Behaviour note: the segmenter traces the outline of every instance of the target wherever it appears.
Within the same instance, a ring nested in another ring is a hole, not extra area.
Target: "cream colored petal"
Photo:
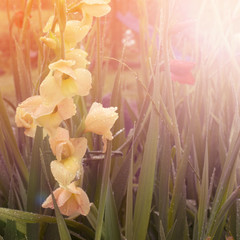
[[[63,77],[63,73],[57,70],[55,71],[51,71],[53,72],[53,76],[57,84],[61,87]]]
[[[88,70],[81,68],[83,69],[76,69],[75,71],[77,78],[76,77],[76,82],[78,89],[78,95],[83,96],[84,96],[88,95],[90,90],[92,86],[92,78],[91,74]]]
[[[26,112],[23,108],[17,107],[16,112],[15,118],[15,122],[18,128],[19,127],[31,128],[32,124],[33,124],[34,120],[30,114]]]
[[[44,115],[39,116],[41,117],[36,118],[36,123],[40,126],[44,127],[47,131],[50,136],[52,136],[56,133],[57,129],[62,121],[71,118],[76,112],[76,107],[74,103],[72,98],[65,98],[56,106],[50,114]]]
[[[58,112],[53,112],[55,113],[50,113],[52,114],[42,116],[36,119],[36,122],[39,126],[44,127],[47,132],[50,136],[55,134],[56,130],[59,126],[60,124],[63,120],[59,114]]]
[[[90,209],[90,203],[87,194],[80,188],[75,186],[75,181],[65,188],[60,187],[53,192],[55,198],[60,211],[63,215],[70,216],[74,215],[81,214],[85,216],[89,213]],[[54,205],[50,194],[49,196],[44,202],[42,205],[43,208],[50,208],[54,209]]]
[[[57,104],[64,99],[64,97],[61,90],[61,86],[60,86],[52,75],[52,72],[50,72],[50,73],[43,81],[40,86],[40,94],[42,97],[43,101],[45,105],[55,105]]]
[[[69,131],[66,129],[59,127],[56,132],[56,134],[49,139],[49,142],[52,149],[53,149],[55,148],[51,146],[53,146],[58,142],[66,141],[69,140]]]
[[[72,144],[74,147],[74,156],[80,160],[82,159],[86,152],[87,148],[87,139],[83,137],[79,138],[71,138],[70,140]]]
[[[25,112],[30,113],[28,114],[33,114],[39,107],[42,103],[42,99],[41,96],[37,95],[35,96],[33,96],[28,98],[21,103],[20,102],[19,107],[25,110]]]
[[[60,72],[70,76],[75,79],[76,77],[74,70],[73,71],[72,67],[75,63],[75,61],[73,60],[63,60],[61,59],[57,61],[53,63],[52,62],[49,66],[49,69],[53,71],[57,71],[56,70]]]
[[[54,209],[54,205],[52,200],[52,196],[51,193],[43,203],[42,206],[44,208],[49,208]],[[55,199],[59,198],[58,197],[64,189],[62,188],[58,188],[54,191],[53,192]]]
[[[83,4],[82,6],[82,10],[86,13],[91,16],[97,17],[101,17],[107,14],[111,11],[111,7],[109,5],[105,4],[97,4],[93,5]]]
[[[79,194],[82,192],[78,189],[82,189],[81,188],[76,186],[77,182],[75,181],[73,182],[67,186],[67,189],[74,194]]]
[[[69,134],[68,130],[58,127],[54,136],[51,136],[49,139],[50,146],[53,153],[56,157],[59,162],[63,159],[73,156],[77,159],[81,160],[85,153],[87,148],[87,139],[82,137],[83,138],[69,138]]]
[[[70,184],[74,179],[78,170],[79,170],[80,166],[80,165],[79,161],[72,157],[70,157],[70,158],[59,161],[56,160],[52,161],[50,167],[51,167],[51,171],[56,181],[62,186],[66,186]]]
[[[54,105],[50,106],[52,105],[48,105],[42,104],[34,111],[33,115],[32,113],[33,118],[37,119],[42,116],[45,116],[51,114],[54,110],[56,106]]]
[[[59,197],[55,197],[58,207],[61,207],[72,197],[72,193],[68,190],[64,188],[62,188],[62,190],[58,196]]]
[[[56,154],[55,154],[58,161],[62,161],[61,160],[69,157],[73,155],[74,151],[74,147],[72,143],[68,140],[68,141],[57,144],[56,149]]]
[[[54,136],[51,136],[49,139],[50,146],[53,153],[56,156],[57,160],[62,160],[62,153],[64,150],[64,145],[69,143],[70,144],[72,145],[70,141],[69,140],[69,131],[63,128],[59,127],[58,127]],[[73,145],[72,148],[73,150]]]
[[[85,216],[88,215],[88,214],[90,210],[90,202],[88,197],[86,193],[80,188],[79,189],[79,194],[74,194],[74,196],[78,204],[76,205],[78,205],[78,209],[77,210],[80,214]]]
[[[70,197],[67,202],[60,208],[60,212],[64,215],[68,216],[75,215],[77,212],[78,208],[78,204],[73,195],[71,195],[71,199]]]
[[[43,104],[43,99],[41,96],[37,95],[32,97],[31,97],[27,99],[18,106],[23,109],[24,109],[25,112],[28,113],[35,119],[45,115],[51,114],[55,107],[54,105],[52,106]]]
[[[66,98],[58,104],[58,112],[60,116],[62,119],[63,120],[69,119],[70,118],[76,114],[76,105],[74,103],[72,98]]]
[[[77,82],[72,78],[68,78],[63,80],[62,79],[61,89],[62,95],[65,97],[72,97],[76,95],[78,95],[78,89]]]
[[[77,210],[79,214],[81,214],[85,216],[89,213],[90,209],[90,202],[88,197],[84,190],[81,188],[76,186],[76,182],[72,182],[67,188],[68,188],[70,192],[72,192],[78,204],[78,210]]]
[[[30,137],[35,137],[36,125],[34,117],[34,112],[41,106],[42,100],[40,96],[34,96],[28,98],[20,104],[19,105],[16,110],[15,121],[16,125],[19,127],[24,127],[25,129],[25,135],[26,135]]]
[[[87,54],[88,56],[87,52],[84,51],[80,49],[72,49],[74,50],[67,51],[66,54],[66,60],[74,60],[75,62],[74,69],[79,68],[86,68],[86,66],[90,63],[86,60]]]
[[[26,128],[24,132],[24,133],[26,136],[34,138],[35,137],[36,129],[37,125],[35,124],[33,124],[31,128]]]
[[[118,113],[114,112],[118,109],[116,107],[112,107],[106,108],[102,107],[102,104],[94,102],[91,107],[87,116],[85,120],[85,131],[88,132],[92,132],[97,134],[102,135],[108,140],[112,140],[112,134],[110,130],[113,126],[113,125],[118,118]]]
[[[26,136],[33,137],[35,136],[36,128],[36,124],[34,120],[30,114],[25,112],[25,110],[19,107],[17,107],[16,112],[15,118],[15,122],[18,128],[19,127],[24,127],[25,129],[24,133]]]
[[[64,39],[66,47],[66,49],[68,49],[75,48],[77,43],[81,42],[84,37],[86,36],[89,31],[91,27],[90,25],[84,25],[81,21],[73,20],[69,20],[71,21],[67,21],[65,30],[64,35]],[[58,33],[59,35],[59,32],[56,31],[56,35]]]
[[[45,105],[55,105],[65,98],[72,97],[80,93],[84,96],[88,94],[91,87],[91,75],[89,71],[85,69],[78,70],[80,69],[73,70],[72,67],[75,63],[75,61],[59,60],[48,67],[52,70],[49,74],[40,85],[40,94],[42,97]],[[52,72],[54,72],[54,76],[52,76]],[[63,74],[65,75],[63,80]],[[81,84],[83,86],[78,86]]]

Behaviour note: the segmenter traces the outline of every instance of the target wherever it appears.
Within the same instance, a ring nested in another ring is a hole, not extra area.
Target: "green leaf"
[[[15,221],[18,223],[57,223],[57,221],[56,217],[27,212],[16,210],[4,208],[0,208],[0,219],[5,220],[10,220]],[[78,231],[89,237],[91,239],[95,236],[92,230],[86,226],[73,220],[68,219],[64,219],[68,227],[72,229],[77,232]]]
[[[161,219],[160,221],[160,239],[162,240],[166,240],[166,238],[164,230]]]
[[[5,140],[7,143],[10,150],[11,148],[11,152],[13,155],[20,173],[23,178],[24,182],[27,183],[28,181],[28,170],[24,161],[19,150],[10,122],[6,111],[1,93],[0,91],[0,120],[1,128],[3,132]]]
[[[41,208],[39,201],[39,196],[41,193],[41,188],[40,190],[41,182],[41,167],[40,150],[42,147],[43,136],[43,132],[42,128],[38,127],[37,128],[33,146],[31,163],[30,167],[29,180],[27,194],[27,211],[39,213]],[[39,225],[37,224],[28,224],[27,227],[27,236],[29,240],[39,239]]]
[[[95,240],[100,240],[101,238],[103,222],[105,206],[106,203],[107,191],[109,179],[111,166],[111,145],[112,147],[111,141],[108,141],[107,144],[107,149],[103,165],[103,173],[102,178],[101,189],[99,205],[97,222],[95,238]]]
[[[18,239],[17,232],[16,223],[15,221],[7,220],[6,225],[4,239],[7,240],[16,240]]]
[[[90,211],[87,216],[86,216],[93,229],[96,230],[97,223],[97,219],[98,213],[96,206],[95,207],[94,203],[92,203],[90,209]]]
[[[131,147],[131,152],[130,165],[128,177],[127,187],[126,206],[126,212],[125,235],[126,239],[132,239],[133,237],[133,171],[134,153],[134,149],[135,131],[135,124],[134,126],[133,139],[133,143]]]
[[[198,218],[198,229],[199,239],[202,239],[203,235],[204,237],[204,233],[205,227],[207,214],[208,208],[208,198],[209,200],[208,194],[209,190],[208,189],[208,178],[209,178],[208,174],[209,170],[208,165],[208,140],[206,140],[206,144],[204,162],[204,166],[202,175],[202,179],[201,188],[199,194],[199,199]]]
[[[231,185],[234,183],[233,172],[235,169],[237,158],[238,160],[237,156],[239,152],[240,146],[240,136],[239,131],[235,131],[233,136],[232,139],[226,159],[221,176],[219,182],[214,200],[208,226],[207,232],[207,236],[213,236],[215,231],[216,219],[218,213],[226,202],[225,202],[233,186]],[[218,226],[221,223],[217,223]]]
[[[149,222],[150,215],[153,190],[155,171],[156,162],[157,156],[157,151],[159,131],[159,116],[154,107],[151,112],[149,127],[148,128],[146,140],[144,148],[143,158],[139,180],[138,189],[136,198],[136,202],[134,210],[134,218],[133,223],[134,235],[133,240],[145,240],[147,234],[147,230]],[[159,79],[156,78],[155,81],[153,98],[155,102],[158,102],[159,89]]]
[[[185,148],[183,152],[184,153],[176,172],[176,178],[173,190],[172,197],[169,209],[168,216],[168,231],[170,230],[175,222],[177,222],[177,223],[174,229],[173,236],[174,237],[179,237],[177,238],[183,237],[183,233],[185,226],[185,217],[186,195],[186,189],[185,180],[188,163],[190,147],[191,137],[190,131],[189,130],[185,146]]]
[[[158,175],[159,181],[159,193],[158,191],[159,196],[158,197],[159,201],[158,206],[159,204],[159,215],[160,225],[165,231],[166,234],[167,232],[167,221],[168,217],[169,197],[169,176],[171,169],[170,170],[171,164],[171,148],[169,135],[166,131],[165,133],[162,137],[164,138],[164,142],[162,147],[161,149],[161,153],[159,161],[159,177]],[[159,148],[161,147],[160,145]]]
[[[234,203],[238,197],[238,196],[240,192],[240,187],[238,187],[228,198],[224,203],[217,214],[216,217],[212,230],[212,234],[209,236],[214,236],[218,228],[223,221],[225,217],[226,218],[228,211],[230,208]]]
[[[60,238],[62,240],[71,240],[71,237],[66,224],[62,215],[61,214],[56,202],[55,198],[53,193],[52,192],[52,197],[55,211],[57,222]]]
[[[105,212],[105,225],[104,223],[105,229],[105,239],[108,240],[113,240],[111,239],[117,240],[121,240],[120,225],[118,219],[117,209],[116,206],[114,198],[110,181],[109,180],[109,184],[107,194]]]
[[[6,167],[7,173],[5,178],[1,176],[4,174],[0,174],[0,185],[2,192],[3,190],[4,196],[7,196],[7,190],[9,186],[10,179],[7,177],[12,176],[12,169],[11,165],[10,157],[7,150],[4,140],[4,138],[3,133],[1,128],[0,131],[0,151],[3,157],[4,164]]]

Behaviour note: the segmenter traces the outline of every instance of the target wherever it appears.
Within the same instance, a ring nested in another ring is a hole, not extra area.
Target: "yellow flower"
[[[75,48],[77,44],[78,43],[82,41],[83,39],[88,33],[91,27],[91,24],[85,24],[81,21],[75,20],[71,20],[67,21],[65,30],[64,35],[64,40],[66,49],[68,49]],[[56,36],[60,38],[60,33],[59,28],[56,28]]]
[[[42,103],[42,100],[40,96],[33,96],[26,99],[26,100],[19,104],[16,110],[15,120],[17,127],[24,127],[25,129],[24,134],[30,137],[34,137],[35,135],[36,127],[37,125],[35,120],[33,116],[33,114],[36,110]]]
[[[69,60],[62,60],[62,59],[49,65],[50,71],[48,75],[40,85],[40,94],[43,98],[46,105],[54,105],[63,99],[67,97],[72,97],[76,95],[84,96],[88,95],[91,88],[92,80],[91,74],[88,70],[83,68],[79,68],[73,69],[74,64],[75,66],[75,61]]]
[[[72,154],[73,156],[74,148],[74,147],[72,143],[69,138],[69,131],[63,128],[59,127],[58,127],[54,136],[51,136],[49,139],[50,146],[53,153],[56,156],[57,160],[61,161],[62,159],[70,157]]]
[[[70,216],[75,216],[80,214],[85,216],[89,213],[90,209],[90,205],[91,205],[87,195],[83,190],[82,188],[76,186],[74,181],[67,188],[63,188],[61,187],[56,189],[53,193],[60,211],[63,215]],[[42,205],[43,208],[49,208],[54,209],[54,205],[52,200],[52,196],[50,195],[44,202]]]
[[[116,113],[117,107],[113,107],[105,108],[100,103],[94,102],[91,107],[87,116],[85,120],[85,131],[88,132],[92,132],[101,135],[105,138],[109,140],[112,140],[113,136],[110,130],[113,126],[115,122],[118,118],[118,113]]]
[[[16,110],[15,121],[17,127],[24,127],[25,129],[24,133],[26,136],[33,137],[35,136],[36,126],[37,126],[34,120],[30,114],[25,111],[25,109],[18,106]]]
[[[83,172],[81,160],[86,152],[87,146],[87,139],[83,137],[79,138],[69,138],[69,134],[68,130],[59,127],[56,131],[55,136],[50,136],[49,140],[50,146],[54,155],[58,159],[51,162],[51,171],[55,179],[61,186],[65,186],[69,185],[71,181],[75,178],[78,172],[82,176]]]
[[[111,7],[107,4],[110,3],[110,0],[82,0],[80,1],[78,0],[68,6],[70,12],[78,11],[82,11],[84,15],[90,16],[95,17],[101,17],[109,13],[111,9]],[[85,19],[86,16],[84,16]]]
[[[64,99],[56,105],[44,105],[42,96],[36,95],[38,96],[33,96],[28,98],[19,105],[16,112],[15,121],[18,127],[25,127],[25,134],[29,136],[34,137],[36,128],[36,125],[44,127],[48,134],[50,135],[54,134],[56,130],[62,121],[71,118],[76,112],[76,107],[71,98],[66,98]]]
[[[73,49],[68,51],[67,51],[65,55],[66,60],[71,60],[75,61],[75,63],[72,67],[73,69],[80,68],[86,68],[86,67],[89,63],[86,58],[87,58],[88,53],[81,49]]]
[[[83,12],[91,16],[97,17],[101,17],[109,13],[111,9],[111,7],[107,4],[111,1],[109,0],[83,0],[81,1],[82,5],[81,7]]]
[[[64,187],[70,184],[75,178],[78,173],[81,176],[83,173],[83,168],[80,160],[77,158],[73,156],[72,156],[70,157],[69,157],[60,161],[57,160],[51,161],[50,167],[54,178],[59,184],[60,186],[64,186]]]
[[[68,50],[76,47],[77,44],[82,41],[82,39],[86,36],[89,31],[91,27],[91,21],[89,24],[82,21],[74,20],[70,20],[66,22],[66,25],[64,33],[64,37],[65,49]],[[59,46],[60,40],[60,31],[59,26],[60,25],[56,24],[54,32],[50,32],[53,24],[53,20],[54,18],[55,17],[51,16],[45,26],[43,30],[46,33],[48,33],[47,36],[42,37],[39,39],[50,47],[50,48],[55,49]]]
[[[36,119],[36,123],[40,126],[44,127],[45,131],[46,129],[47,131],[50,136],[55,134],[55,133],[61,122],[70,118],[76,114],[76,107],[74,103],[72,98],[66,98],[59,102],[53,109],[52,106],[47,106],[43,104],[33,113],[33,117]]]
[[[58,161],[60,161],[69,157],[74,156],[77,158],[82,159],[86,151],[87,145],[87,139],[83,137],[79,138],[70,138],[69,135],[69,131],[63,128],[59,127],[58,127],[54,136],[50,136],[49,141],[51,149],[53,153],[56,157]]]

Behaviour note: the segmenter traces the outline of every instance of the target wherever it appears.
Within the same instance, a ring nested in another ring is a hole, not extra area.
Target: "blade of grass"
[[[167,220],[168,216],[169,196],[169,176],[171,169],[171,147],[170,142],[169,135],[166,131],[163,136],[164,137],[164,141],[159,162],[159,177],[158,175],[159,181],[159,193],[158,191],[159,197],[159,204],[158,202],[159,210],[159,218],[160,224],[159,222],[160,227],[162,227],[166,234],[167,232]]]
[[[10,157],[8,154],[4,140],[4,138],[3,133],[1,128],[0,131],[0,151],[3,158],[4,164],[4,165],[6,165],[1,167],[5,167],[7,171],[6,177],[3,178],[1,173],[0,182],[0,186],[2,193],[3,191],[4,196],[7,196],[7,191],[9,184],[9,180],[8,176],[11,176],[12,174],[12,169]]]
[[[11,220],[7,220],[6,223],[4,238],[6,240],[17,240],[17,231],[16,222]],[[13,183],[14,185],[13,177],[11,177],[11,181],[10,185],[8,201],[8,208],[12,208],[11,209],[15,208],[14,191],[13,187],[14,189]]]
[[[147,135],[145,144],[144,149],[142,165],[139,179],[138,192],[137,190],[136,202],[134,210],[133,230],[134,234],[133,239],[138,240],[145,239],[147,234],[147,230],[150,216],[153,190],[155,171],[156,162],[159,131],[159,116],[153,107],[151,114],[148,128]],[[159,89],[160,89],[158,76],[156,76],[154,83],[154,87],[153,98],[156,104],[159,102]]]
[[[88,213],[87,218],[93,229],[96,230],[97,222],[97,218],[98,212],[96,206],[92,203],[91,205],[89,215]]]
[[[22,176],[25,183],[29,182],[28,181],[28,170],[25,163],[22,158],[21,154],[17,145],[17,143],[8,117],[1,93],[0,91],[0,120],[1,127],[3,131],[4,135],[9,147],[11,150],[14,157],[19,170],[21,175]]]
[[[166,240],[166,238],[164,228],[162,224],[162,222],[160,219],[160,234],[159,232],[160,238],[162,240]]]
[[[238,197],[240,192],[240,187],[239,187],[234,191],[232,193],[224,203],[219,211],[216,216],[214,224],[212,229],[211,234],[210,236],[214,236],[216,233],[218,228],[225,218],[226,221],[226,216],[230,208],[234,203]]]
[[[108,141],[107,144],[107,149],[103,165],[103,170],[101,188],[100,199],[99,203],[98,214],[96,230],[95,236],[95,240],[100,240],[101,238],[103,222],[105,206],[106,203],[107,191],[109,179],[111,166],[111,147],[112,145],[110,141]]]
[[[56,217],[39,214],[26,212],[18,210],[9,209],[5,208],[0,208],[0,219],[5,220],[9,219],[10,220],[15,221],[19,223],[57,223],[57,219]],[[87,236],[92,240],[94,236],[94,232],[88,227],[83,224],[77,222],[73,220],[68,219],[64,219],[64,220],[69,228],[74,229],[76,232],[79,231]]]
[[[104,224],[106,232],[105,239],[108,240],[113,240],[111,239],[117,240],[121,240],[120,224],[119,223],[118,219],[118,215],[114,197],[110,181],[107,183],[109,184],[108,186],[106,202],[105,215],[105,224]]]
[[[4,237],[5,240],[16,240],[18,239],[17,232],[16,223],[15,221],[7,220],[6,225]]]
[[[208,188],[208,174],[209,170],[208,161],[208,139],[206,139],[205,155],[204,160],[204,166],[202,174],[202,181],[200,190],[199,194],[199,198],[198,217],[198,238],[201,240],[204,234],[205,226],[207,224],[206,220],[208,208],[208,198],[209,200],[208,193],[209,189]]]
[[[230,182],[233,171],[235,169],[234,166],[236,162],[237,156],[239,152],[240,146],[240,135],[238,131],[236,131],[233,137],[226,160],[224,166],[223,171],[220,178],[216,194],[214,200],[208,226],[207,232],[207,236],[213,236],[213,233],[214,225],[220,223],[216,223],[216,217],[222,206],[226,200],[226,199],[230,190],[228,186],[232,184]]]
[[[127,187],[126,204],[126,210],[125,231],[125,235],[126,239],[132,239],[133,237],[133,171],[134,153],[134,148],[135,130],[135,126],[134,124],[133,134],[133,138],[132,136],[133,141],[131,153],[130,164],[129,172],[128,177]]]
[[[38,127],[37,128],[35,136],[32,153],[31,165],[30,166],[29,181],[27,193],[27,211],[39,213],[41,207],[40,206],[38,199],[40,194],[41,178],[41,166],[40,151],[43,139],[43,132],[42,128]],[[38,238],[39,236],[39,225],[37,224],[28,224],[27,227],[27,236],[29,240],[33,240]]]
[[[168,229],[172,228],[173,225],[176,220],[175,219],[178,211],[181,206],[182,199],[185,198],[183,189],[185,188],[185,179],[188,163],[188,158],[190,149],[190,141],[191,143],[190,136],[190,131],[188,134],[188,140],[187,140],[185,145],[184,154],[182,158],[182,160],[179,164],[176,174],[176,178],[173,190],[172,197],[169,210],[168,217]],[[179,223],[176,225],[179,226]]]

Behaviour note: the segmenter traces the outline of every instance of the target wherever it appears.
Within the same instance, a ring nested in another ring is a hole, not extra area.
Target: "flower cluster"
[[[43,127],[44,136],[48,135],[51,149],[56,158],[50,163],[50,168],[55,180],[59,183],[60,187],[53,192],[60,210],[62,214],[69,216],[76,213],[84,215],[88,214],[90,207],[90,203],[86,194],[81,188],[76,186],[76,180],[77,176],[83,177],[82,159],[87,149],[87,140],[85,137],[71,138],[68,130],[62,127],[62,122],[70,118],[76,114],[76,106],[73,100],[73,96],[84,96],[88,95],[91,88],[92,80],[91,74],[86,68],[88,63],[87,59],[87,54],[84,50],[77,48],[77,44],[86,36],[91,27],[93,17],[100,17],[106,14],[110,11],[109,0],[80,0],[68,6],[68,12],[81,11],[83,16],[81,20],[69,20],[64,23],[64,30],[62,33],[61,24],[61,19],[54,23],[54,17],[51,16],[44,29],[46,35],[40,39],[44,44],[56,51],[59,51],[62,43],[64,44],[64,59],[60,59],[54,62],[49,65],[49,73],[39,86],[39,95],[30,97],[18,105],[15,117],[16,126],[25,128],[25,134],[30,137],[34,137],[37,126]],[[102,135],[104,142],[113,138],[112,134],[110,130],[117,119],[116,107],[104,108],[101,103],[94,102],[91,107],[84,123],[85,129],[82,133],[89,132]],[[51,194],[41,206],[45,208],[53,208],[53,204]]]

